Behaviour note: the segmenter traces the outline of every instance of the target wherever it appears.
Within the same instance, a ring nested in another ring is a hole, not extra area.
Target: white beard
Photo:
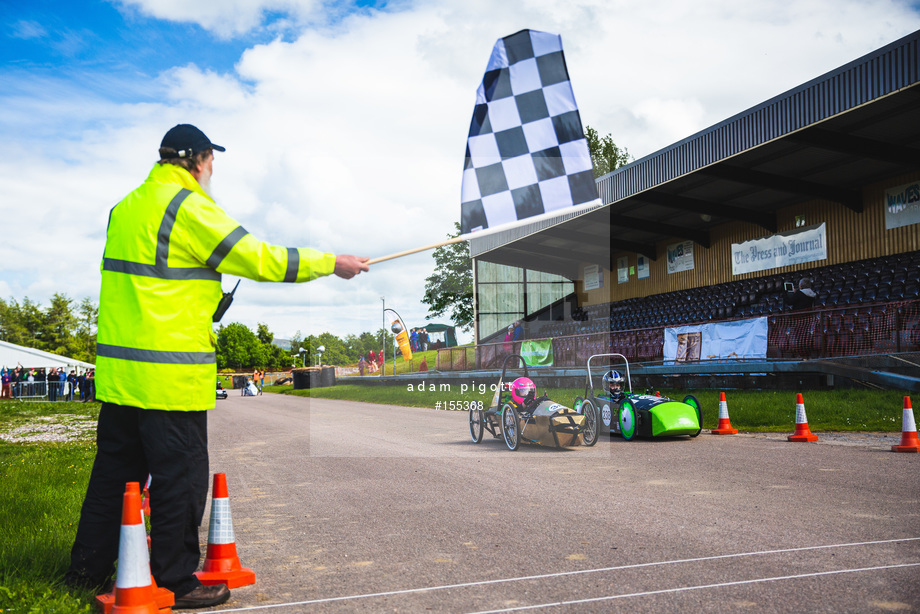
[[[206,193],[210,195],[211,183],[211,173],[204,169],[200,174],[198,178],[198,182],[200,186]]]

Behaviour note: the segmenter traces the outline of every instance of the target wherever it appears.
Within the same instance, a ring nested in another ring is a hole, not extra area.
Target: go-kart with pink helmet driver
[[[491,405],[486,409],[471,409],[469,417],[470,434],[474,443],[481,443],[485,429],[495,438],[503,438],[509,450],[517,450],[521,442],[538,445],[558,447],[581,445],[593,446],[598,440],[598,415],[592,407],[586,407],[587,411],[580,411],[564,406],[549,399],[545,394],[537,397],[537,388],[528,371],[528,366],[521,355],[509,355],[503,362],[502,372]],[[523,370],[521,374],[509,374],[510,361],[518,361],[518,366],[514,370]]]

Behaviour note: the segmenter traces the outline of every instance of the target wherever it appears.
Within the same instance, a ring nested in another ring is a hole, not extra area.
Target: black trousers
[[[139,482],[142,489],[150,473],[151,570],[157,584],[172,591],[179,597],[201,585],[195,575],[200,559],[198,530],[202,520],[208,491],[207,411],[159,411],[102,403],[97,428],[97,451],[71,555],[71,565],[65,577],[67,584],[90,587],[102,586],[112,575],[118,554],[123,496],[126,482]]]

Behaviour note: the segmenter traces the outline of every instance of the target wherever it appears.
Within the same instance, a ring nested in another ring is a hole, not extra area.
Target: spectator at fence
[[[512,341],[517,342],[523,340],[523,328],[520,320],[514,321],[514,325],[512,337]]]
[[[68,389],[67,398],[68,402],[73,400],[77,383],[77,377],[75,371],[71,370],[67,377]]]
[[[359,375],[364,377],[366,367],[366,363],[363,355],[359,358],[358,365]]]
[[[816,294],[812,287],[812,281],[808,278],[804,278],[799,281],[798,288],[794,291],[790,293],[787,292],[787,301],[791,306],[793,311],[809,309],[813,308],[816,298]]]
[[[0,389],[0,399],[5,398],[11,398],[11,389],[12,373],[5,365],[0,372],[0,382],[2,382],[2,389]]]
[[[28,392],[28,396],[45,396],[45,376],[44,369],[37,369],[39,370],[31,369],[28,380],[29,381]]]
[[[47,373],[45,379],[48,398],[52,402],[57,400],[58,382],[58,376],[56,368],[52,366]]]
[[[378,371],[378,366],[375,353],[373,350],[369,350],[367,358],[367,366],[370,373],[374,373]]]
[[[86,390],[83,400],[83,402],[91,401],[95,401],[95,376],[94,369],[90,369],[86,374],[85,378],[84,383]]]
[[[508,325],[508,327],[504,336],[503,345],[504,354],[508,355],[513,352],[513,346],[514,324]]]
[[[419,344],[418,346],[419,338],[418,328],[412,328],[410,334],[410,346],[413,352],[419,351]]]
[[[65,370],[63,367],[59,369],[58,376],[58,398],[64,399],[65,388],[67,380],[67,375]]]
[[[13,371],[11,375],[11,387],[12,397],[15,398],[19,397],[21,393],[21,388],[23,377],[22,368],[19,364]]]
[[[419,351],[424,352],[428,350],[429,342],[429,337],[426,329],[422,328],[418,333],[419,345]]]

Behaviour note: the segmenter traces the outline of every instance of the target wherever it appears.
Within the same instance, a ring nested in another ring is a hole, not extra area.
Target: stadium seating
[[[622,350],[634,359],[653,360],[662,358],[663,328],[689,324],[766,316],[770,317],[770,355],[776,357],[796,357],[803,358],[911,351],[920,351],[920,251],[724,283],[713,286],[626,299],[609,304],[584,306],[574,311],[572,321],[554,322],[540,330],[543,337],[591,337],[581,342],[574,341],[559,345],[557,351],[568,362],[595,347],[600,351]],[[816,296],[814,310],[803,316],[790,310],[785,283],[795,284],[805,276],[812,279]]]

